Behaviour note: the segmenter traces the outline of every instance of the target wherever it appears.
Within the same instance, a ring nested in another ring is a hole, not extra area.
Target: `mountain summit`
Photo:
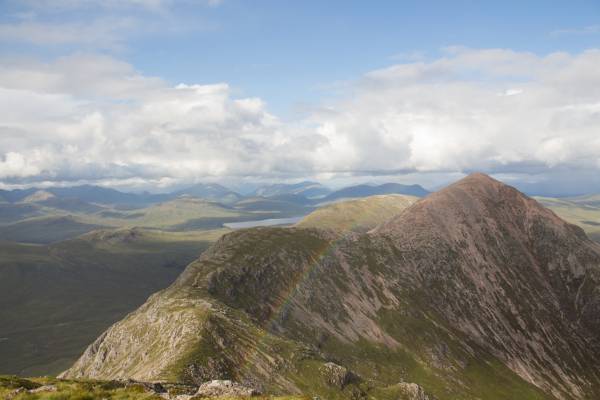
[[[230,379],[274,393],[302,393],[333,398],[407,398],[405,385],[413,385],[438,399],[591,399],[600,397],[600,246],[590,241],[580,229],[569,224],[517,190],[481,174],[474,174],[417,202],[368,233],[350,232],[341,236],[315,228],[255,228],[227,234],[188,268],[171,287],[152,296],[147,303],[99,337],[64,376],[110,379],[128,377],[143,380],[173,380],[199,383],[212,379]]]

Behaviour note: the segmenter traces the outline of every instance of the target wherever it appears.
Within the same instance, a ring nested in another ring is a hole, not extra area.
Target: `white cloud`
[[[7,152],[4,156],[0,161],[0,178],[8,176],[22,177],[26,177],[38,174],[41,172],[36,166],[31,164],[29,160],[25,158],[22,154],[14,152]]]
[[[233,99],[228,84],[170,86],[159,79],[142,76],[128,65],[105,56],[77,55],[59,59],[53,63],[4,63],[0,71],[0,156],[9,160],[0,165],[0,176],[6,180],[18,180],[24,177],[46,180],[161,178],[191,179],[207,175],[269,174],[309,166],[300,159],[306,154],[299,150],[311,146],[303,143],[294,144],[297,135],[290,134],[278,120],[266,111],[264,102],[256,98]],[[15,169],[15,160],[21,160],[34,172],[24,174]]]
[[[43,181],[162,182],[176,183],[206,177],[253,176],[257,177],[324,176],[351,176],[357,174],[392,174],[399,172],[455,174],[472,170],[511,173],[575,170],[594,175],[600,166],[600,51],[591,50],[577,54],[555,53],[543,56],[500,49],[479,50],[455,47],[447,49],[441,58],[428,62],[409,62],[370,72],[353,84],[346,99],[324,106],[305,119],[286,124],[270,113],[260,98],[234,98],[228,84],[171,86],[160,79],[140,74],[130,65],[106,56],[78,54],[46,63],[20,61],[0,62],[0,178],[6,182]]]
[[[0,24],[0,41],[18,43],[30,43],[38,45],[81,45],[92,46],[96,48],[115,48],[121,46],[124,33],[133,30],[136,26],[135,19],[123,17],[106,17],[84,22],[43,22],[32,20],[16,21],[18,22]]]
[[[100,100],[104,98],[113,99],[129,99],[141,97],[145,93],[164,86],[164,82],[157,78],[144,76],[136,71],[131,65],[108,56],[93,54],[80,53],[65,57],[60,57],[52,62],[48,63],[25,60],[0,60],[0,87],[23,90],[39,93],[67,94],[80,98]]]
[[[351,98],[329,107],[329,112],[314,117],[314,121],[326,130],[330,145],[322,147],[315,163],[322,159],[326,166],[333,159],[326,154],[335,154],[335,159],[345,160],[344,170],[392,170],[443,171],[524,169],[523,163],[548,167],[563,165],[591,168],[597,164],[600,157],[600,114],[597,109],[600,104],[600,51],[592,50],[576,55],[556,53],[541,57],[533,54],[500,49],[483,50],[449,48],[445,57],[433,61],[400,64],[368,73],[357,86]]]

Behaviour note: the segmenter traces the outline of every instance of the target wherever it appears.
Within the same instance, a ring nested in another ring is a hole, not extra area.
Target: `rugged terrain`
[[[474,174],[416,203],[388,221],[367,233],[351,232],[344,235],[316,228],[259,228],[237,231],[224,236],[187,269],[172,286],[152,296],[144,305],[101,335],[63,377],[105,379],[132,378],[144,381],[174,381],[198,384],[213,379],[232,379],[267,393],[320,395],[326,398],[406,398],[408,388],[423,398],[452,399],[596,399],[600,397],[600,246],[586,237],[585,233],[518,191],[484,175]]]

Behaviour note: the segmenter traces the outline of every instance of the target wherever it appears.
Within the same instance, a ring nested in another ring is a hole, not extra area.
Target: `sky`
[[[532,194],[573,195],[600,191],[600,1],[454,1],[409,1],[115,0],[0,0],[0,188],[90,183],[126,189],[159,191],[196,182],[222,182],[235,187],[253,182],[317,180],[334,186],[362,182],[420,183],[433,189],[474,171],[487,172]]]

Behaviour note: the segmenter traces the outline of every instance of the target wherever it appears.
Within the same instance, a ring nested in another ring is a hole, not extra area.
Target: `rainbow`
[[[239,369],[241,377],[247,375],[252,367],[259,361],[260,350],[268,335],[270,335],[269,331],[273,328],[278,320],[280,320],[286,309],[293,301],[301,288],[310,278],[319,265],[322,259],[333,250],[344,236],[341,234],[335,239],[327,242],[327,244],[320,249],[312,256],[310,261],[302,271],[298,273],[280,293],[277,297],[277,301],[269,317],[265,322],[259,333],[255,338],[253,345],[248,346],[248,351],[243,354]],[[357,227],[357,223],[352,225],[351,230]]]

